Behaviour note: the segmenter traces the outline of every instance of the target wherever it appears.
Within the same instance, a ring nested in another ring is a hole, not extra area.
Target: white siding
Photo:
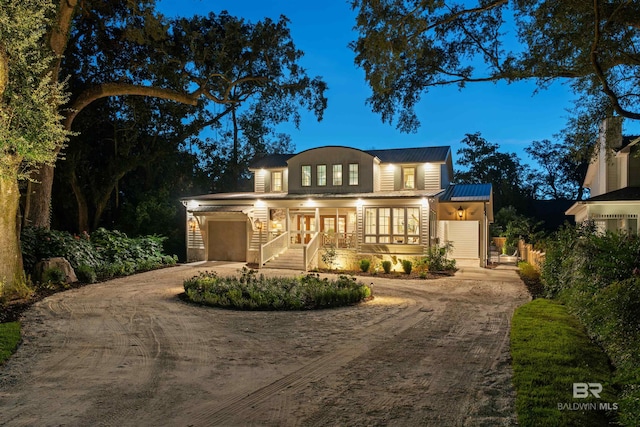
[[[453,247],[450,257],[456,259],[461,258],[472,259],[479,258],[479,236],[480,230],[479,225],[479,221],[439,221],[439,235],[442,243],[451,242]]]
[[[254,172],[254,191],[258,193],[264,193],[265,189],[265,176],[267,172],[263,169],[261,169]]]
[[[425,163],[424,168],[424,187],[426,191],[431,191],[435,192],[441,190],[440,164]]]
[[[381,182],[380,191],[394,191],[394,184],[395,166],[391,165],[384,165],[380,167],[381,173]]]

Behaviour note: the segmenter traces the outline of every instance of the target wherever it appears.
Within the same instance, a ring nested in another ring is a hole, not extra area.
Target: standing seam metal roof
[[[463,201],[489,201],[490,199],[492,188],[492,184],[451,184],[439,198],[440,202],[445,202],[452,201],[450,202]]]
[[[450,152],[450,146],[439,146],[437,147],[401,148],[395,149],[369,150],[363,150],[364,152],[380,159],[382,163],[425,163],[429,162],[436,163],[445,163]],[[250,165],[250,169],[271,168],[286,167],[288,160],[298,154],[292,154],[275,154],[269,155],[255,161]],[[326,147],[316,147],[320,149]]]

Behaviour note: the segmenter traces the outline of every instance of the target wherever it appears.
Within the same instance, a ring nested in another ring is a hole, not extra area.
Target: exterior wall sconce
[[[462,219],[464,214],[464,209],[460,206],[457,211],[457,215],[459,219]]]
[[[196,231],[197,223],[195,219],[193,217],[189,219],[188,223],[188,227],[189,231],[194,232]]]
[[[254,223],[255,229],[261,232],[263,228],[263,223],[259,218],[254,221]]]

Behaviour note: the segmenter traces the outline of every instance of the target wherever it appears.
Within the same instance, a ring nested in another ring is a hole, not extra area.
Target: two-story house
[[[581,223],[592,220],[600,232],[611,231],[622,231],[637,234],[640,230],[638,220],[640,213],[640,136],[622,136],[622,118],[616,117],[604,120],[601,125],[598,140],[593,159],[588,168],[583,187],[590,189],[590,199],[576,202],[565,214],[575,216],[576,223]]]
[[[368,258],[374,261],[388,259],[398,268],[400,259],[421,257],[431,246],[449,242],[453,244],[452,256],[460,262],[486,266],[488,249],[488,228],[493,219],[492,190],[490,184],[452,185],[453,167],[450,147],[430,147],[365,151],[341,146],[326,146],[292,154],[271,155],[252,163],[250,170],[254,175],[254,192],[212,194],[183,199],[187,212],[187,261],[212,260],[243,261],[269,267],[308,269],[323,266],[322,255],[326,248],[336,249],[337,256],[333,268],[357,269],[360,259]]]

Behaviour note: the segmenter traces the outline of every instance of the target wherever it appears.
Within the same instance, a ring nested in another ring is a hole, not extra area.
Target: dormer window
[[[301,184],[303,187],[307,187],[311,186],[312,181],[311,174],[311,165],[302,165],[301,168]]]
[[[333,186],[341,186],[342,184],[342,164],[333,164],[332,172],[332,180]]]
[[[317,165],[317,185],[320,186],[326,186],[327,182],[327,166],[323,164],[319,164],[321,165]]]
[[[275,171],[271,173],[271,188],[273,192],[281,192],[283,189],[283,175],[282,171]]]
[[[402,167],[402,175],[403,189],[410,189],[412,190],[416,188],[416,167]]]
[[[356,163],[352,163],[350,164],[349,165],[349,185],[358,185],[359,183],[359,165]]]

